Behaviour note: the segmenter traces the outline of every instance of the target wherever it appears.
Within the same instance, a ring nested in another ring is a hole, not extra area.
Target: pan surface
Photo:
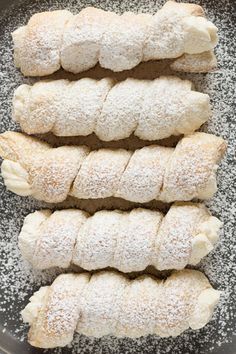
[[[209,94],[211,98],[214,114],[209,123],[203,127],[204,131],[223,136],[228,142],[227,155],[221,164],[218,173],[218,191],[214,198],[207,203],[212,213],[224,222],[224,228],[221,233],[221,239],[216,249],[196,267],[204,272],[215,287],[223,292],[220,303],[211,322],[204,328],[198,331],[187,331],[179,337],[163,339],[153,336],[134,340],[109,337],[97,339],[76,335],[73,344],[69,347],[47,351],[51,353],[74,353],[87,354],[116,353],[136,354],[140,353],[175,354],[236,354],[235,326],[236,322],[236,239],[235,235],[236,199],[236,187],[235,140],[236,133],[235,112],[235,84],[236,80],[235,67],[235,0],[201,0],[196,2],[203,6],[208,16],[219,28],[219,44],[216,50],[219,66],[215,72],[207,74],[182,74],[177,76],[191,79],[199,90]],[[22,354],[31,353],[41,353],[45,351],[31,347],[27,343],[27,326],[22,323],[20,311],[28,301],[29,297],[42,285],[49,284],[63,270],[57,269],[46,271],[34,271],[20,256],[17,245],[17,238],[25,216],[30,212],[43,207],[55,208],[55,206],[20,197],[6,191],[1,178],[0,181],[0,288],[0,353]],[[49,10],[66,8],[75,13],[87,6],[94,6],[104,9],[119,12],[129,11],[154,13],[163,4],[163,0],[109,0],[38,0],[34,1],[0,0],[0,131],[20,129],[11,119],[11,102],[14,89],[24,82],[34,82],[39,79],[24,78],[14,66],[12,56],[12,43],[10,33],[19,26],[25,24],[33,13]],[[93,147],[110,146],[133,148],[144,146],[146,142],[141,141],[134,137],[115,143],[102,143],[93,135],[87,138],[56,139],[49,136],[45,138],[57,144],[72,142],[77,144],[86,143]],[[166,63],[151,62],[143,64],[131,71],[115,75],[119,80],[130,76],[141,78],[154,78],[164,73],[171,74]],[[77,206],[91,212],[102,208],[115,209],[113,208],[129,209],[138,204],[112,199],[96,201],[68,201],[61,206]],[[50,78],[68,77],[72,79],[89,76],[98,78],[114,75],[107,70],[97,67],[88,72],[75,76],[60,71]],[[154,208],[163,206],[153,202],[145,205]],[[175,143],[170,140],[163,143]],[[146,271],[153,273],[152,268]]]

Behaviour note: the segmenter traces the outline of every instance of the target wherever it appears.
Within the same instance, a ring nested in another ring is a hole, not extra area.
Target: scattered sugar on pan
[[[235,202],[236,194],[233,183],[236,173],[236,167],[234,162],[235,146],[235,126],[233,110],[235,78],[233,69],[235,46],[233,39],[234,28],[233,15],[233,1],[221,2],[211,0],[203,4],[207,11],[208,16],[219,29],[219,43],[216,52],[218,58],[219,68],[216,72],[205,75],[178,75],[193,81],[199,91],[207,93],[211,96],[214,112],[214,116],[203,129],[208,132],[220,135],[228,141],[228,149],[227,154],[218,171],[218,182],[219,190],[214,199],[207,203],[212,213],[224,222],[224,229],[221,234],[221,240],[217,248],[197,267],[208,276],[211,283],[218,289],[225,291],[214,317],[213,321],[200,331],[194,332],[189,331],[177,338],[161,339],[151,336],[137,340],[127,339],[118,339],[107,337],[100,339],[93,339],[77,335],[71,348],[55,350],[54,353],[90,353],[97,354],[102,352],[113,353],[125,352],[130,354],[137,353],[148,353],[158,350],[159,354],[170,352],[179,354],[186,353],[202,354],[209,353],[222,353],[220,346],[231,341],[235,331],[236,313],[235,281],[236,277],[236,241],[234,233],[236,208]],[[22,341],[26,339],[27,328],[22,322],[19,313],[31,294],[43,284],[50,283],[61,270],[43,271],[34,271],[22,260],[17,247],[17,237],[24,218],[27,214],[46,205],[35,201],[16,196],[6,191],[1,180],[0,189],[1,196],[0,203],[0,210],[1,260],[0,264],[1,282],[0,307],[3,331],[9,332]],[[0,20],[0,113],[1,117],[0,128],[1,132],[18,128],[11,120],[11,101],[14,89],[23,83],[32,83],[38,80],[23,78],[13,64],[10,32],[27,22],[28,18],[34,13],[50,9],[64,8],[65,2],[61,0],[45,0],[32,3],[28,1],[18,2],[16,7],[9,8],[2,16]],[[164,2],[129,1],[121,2],[117,0],[108,3],[104,0],[98,1],[80,1],[70,0],[66,2],[67,8],[76,13],[86,6],[95,6],[120,13],[128,10],[138,12],[154,13]],[[162,74],[171,74],[165,63],[152,62],[141,65],[129,73],[125,72],[115,75],[119,79],[123,79],[130,75],[134,77],[150,79]],[[100,201],[92,206],[87,202],[81,202],[79,207],[93,212],[101,207],[130,209],[133,204],[120,201],[111,200],[107,201]],[[96,68],[87,73],[75,76],[78,78],[87,76],[101,78],[111,73],[101,68]],[[119,142],[114,146],[119,147],[135,146],[140,147],[145,144],[132,137],[124,142]],[[75,139],[75,143],[89,141],[90,146],[101,147],[101,143],[92,135],[87,139]],[[73,75],[57,72],[52,78],[64,77],[72,79]],[[150,203],[150,207],[156,207],[156,203]],[[107,143],[103,145],[108,147]]]

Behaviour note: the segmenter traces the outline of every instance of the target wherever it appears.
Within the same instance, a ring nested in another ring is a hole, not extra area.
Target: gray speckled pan
[[[236,209],[236,195],[235,184],[236,166],[234,157],[235,153],[235,119],[233,110],[235,105],[234,89],[236,80],[235,69],[235,20],[234,0],[201,0],[197,2],[204,7],[209,17],[219,28],[220,42],[216,51],[220,68],[212,74],[181,74],[181,78],[191,78],[199,90],[210,94],[214,110],[214,116],[203,130],[223,136],[228,142],[228,152],[219,169],[218,178],[219,191],[213,199],[207,203],[212,213],[224,222],[220,244],[198,267],[208,276],[212,284],[224,293],[213,319],[207,326],[199,331],[188,331],[176,338],[162,339],[152,336],[136,340],[111,338],[93,339],[77,335],[71,347],[46,351],[51,353],[110,354],[124,353],[129,354],[147,353],[166,354],[236,354],[235,325],[236,321],[236,238],[234,234]],[[0,182],[0,241],[1,245],[0,274],[0,353],[24,354],[45,352],[28,346],[26,338],[28,328],[22,322],[20,313],[31,294],[43,284],[51,283],[60,270],[34,271],[22,260],[17,247],[17,237],[24,218],[28,213],[47,205],[27,198],[22,198],[6,191],[1,179]],[[14,89],[23,82],[35,82],[37,78],[31,79],[23,77],[13,64],[12,53],[11,31],[25,23],[33,13],[51,9],[68,8],[75,13],[86,6],[95,6],[118,12],[133,11],[154,12],[163,4],[163,0],[119,0],[22,0],[0,0],[0,131],[19,129],[11,120],[11,100]],[[86,143],[92,147],[110,146],[135,148],[142,146],[146,143],[134,137],[114,143],[102,143],[93,135],[89,137],[57,139],[50,136],[44,137],[58,145],[64,142]],[[108,198],[110,200],[86,201],[75,202],[72,198],[61,206],[76,206],[92,212],[101,208],[115,209],[113,208],[129,209],[138,204]],[[125,79],[128,75],[139,78],[153,78],[164,73],[170,74],[166,62],[152,62],[142,64],[130,72],[115,74],[118,79]],[[113,74],[107,70],[96,67],[88,72],[75,76],[59,71],[51,78],[67,77],[71,79],[88,76],[99,78]],[[159,207],[164,208],[169,207],[152,202],[146,205],[153,208]],[[163,142],[173,145],[177,139]],[[54,204],[46,207],[55,208]],[[152,273],[153,269],[146,270]]]

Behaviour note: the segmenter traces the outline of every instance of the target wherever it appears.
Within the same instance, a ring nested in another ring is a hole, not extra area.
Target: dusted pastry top
[[[136,202],[147,202],[155,199],[168,202],[177,201],[187,201],[194,198],[207,199],[211,197],[217,189],[216,182],[216,172],[217,166],[226,149],[226,142],[221,138],[207,133],[196,133],[184,137],[174,149],[155,145],[145,147],[134,152],[123,149],[102,149],[95,151],[90,151],[86,146],[63,146],[55,148],[37,139],[15,132],[6,132],[0,135],[0,155],[4,160],[2,164],[2,175],[8,189],[23,196],[32,195],[37,199],[55,203],[65,200],[68,195],[83,199],[90,199],[104,198],[113,196]]]
[[[8,188],[22,195],[32,195],[36,198],[50,202],[59,202],[65,200],[68,195],[83,199],[94,199],[114,196],[136,202],[146,202],[156,199],[168,202],[179,200],[190,200],[194,198],[206,199],[211,197],[217,189],[215,173],[219,162],[226,148],[226,144],[223,139],[206,133],[196,133],[185,137],[177,144],[176,148],[170,148],[159,146],[148,146],[134,152],[122,149],[102,149],[90,152],[86,146],[65,146],[54,148],[38,139],[29,137],[21,133],[7,132],[0,135],[0,154],[5,160],[2,165],[2,175]]]
[[[31,297],[30,302],[22,312],[23,319],[30,324],[29,341],[31,345],[43,348],[52,348],[58,346],[65,346],[71,342],[75,331],[84,335],[98,337],[109,335],[120,337],[138,337],[150,334],[156,334],[162,337],[177,336],[188,328],[197,329],[201,328],[209,322],[215,307],[219,300],[220,292],[213,289],[205,276],[200,272],[193,270],[176,271],[164,281],[148,276],[142,276],[136,279],[132,280],[119,273],[108,271],[103,271],[92,275],[88,273],[76,274],[65,274],[58,276],[51,286],[43,287]]]
[[[152,140],[159,140],[173,135],[188,134],[193,132],[211,117],[210,99],[208,95],[193,90],[193,84],[187,80],[182,80],[176,77],[167,76],[152,80],[138,80],[130,78],[118,83],[109,78],[98,80],[87,78],[69,82],[68,80],[41,81],[31,86],[23,84],[15,90],[13,101],[13,118],[20,123],[22,130],[29,134],[38,134],[52,132],[58,136],[74,136],[81,135],[86,136],[94,132],[102,140],[109,141],[127,138],[133,133],[141,139]]]
[[[155,15],[145,14],[136,14],[129,12],[120,15],[110,12],[90,7],[84,9],[76,16],[66,10],[62,10],[39,13],[32,16],[27,25],[19,28],[12,33],[14,44],[14,56],[16,66],[20,68],[23,74],[29,76],[40,76],[52,74],[61,67],[70,72],[77,73],[88,70],[93,67],[99,62],[102,67],[116,71],[130,70],[143,61],[171,58],[180,58],[173,62],[173,68],[177,70],[196,71],[209,71],[216,63],[212,51],[217,43],[217,28],[205,18],[203,10],[199,5],[182,3],[177,3],[169,0]]]
[[[72,263],[88,270],[92,270],[112,267],[124,272],[142,271],[151,264],[160,270],[169,269],[182,269],[188,264],[196,264],[207,254],[211,251],[218,239],[218,235],[221,222],[215,217],[211,216],[207,209],[202,204],[192,203],[175,203],[165,216],[160,212],[139,208],[128,212],[100,210],[92,216],[81,210],[71,209],[52,212],[48,210],[37,211],[27,216],[19,236],[19,247],[24,258],[28,260],[34,268],[45,269],[56,266],[67,269]]]

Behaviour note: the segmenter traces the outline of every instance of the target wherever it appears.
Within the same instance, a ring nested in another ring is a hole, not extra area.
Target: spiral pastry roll
[[[181,80],[175,77],[162,77],[155,80],[138,80],[130,78],[120,83],[115,83],[112,79],[106,78],[99,81],[88,78],[70,82],[68,80],[42,81],[30,86],[25,84],[18,87],[14,94],[13,103],[13,118],[20,123],[21,128],[28,134],[35,134],[51,132],[58,136],[67,136],[88,135],[94,132],[102,140],[108,141],[122,139],[128,137],[133,133],[141,139],[154,140],[166,138],[172,135],[188,134],[193,132],[211,117],[210,101],[208,95],[192,90],[192,83],[187,80]]]
[[[185,270],[175,272],[165,280],[161,280],[145,275],[133,280],[119,273],[108,271],[99,272],[92,275],[88,273],[76,274],[63,274],[57,277],[51,286],[43,287],[32,296],[29,303],[22,312],[23,320],[31,325],[28,337],[29,343],[34,346],[44,348],[50,348],[67,345],[71,342],[75,331],[88,336],[99,337],[107,335],[113,335],[119,337],[128,337],[132,338],[154,334],[164,337],[177,336],[188,328],[197,329],[201,328],[209,322],[215,307],[219,300],[220,292],[212,288],[208,280],[201,272],[193,270]]]
[[[177,201],[187,201],[195,198],[206,199],[211,197],[217,189],[216,182],[216,173],[217,165],[226,148],[226,142],[221,138],[207,133],[194,133],[183,138],[174,149],[155,145],[145,147],[134,152],[123,149],[102,149],[90,152],[86,146],[63,146],[55,148],[35,138],[27,136],[21,133],[11,132],[6,132],[0,135],[0,156],[5,160],[2,164],[2,174],[7,188],[17,194],[24,196],[32,195],[37,199],[56,203],[65,200],[69,195],[83,199],[93,199],[111,197],[117,197],[136,202],[147,202],[155,199],[168,202]]]
[[[48,210],[37,211],[26,216],[19,238],[19,247],[24,258],[28,260],[34,268],[45,269],[56,266],[66,268],[73,264],[77,265],[87,270],[92,270],[112,267],[124,272],[141,271],[151,264],[159,270],[172,269],[182,269],[188,264],[196,264],[207,254],[211,251],[218,238],[218,233],[221,222],[210,214],[202,204],[184,203],[172,205],[165,217],[161,212],[142,209],[134,209],[130,212],[112,211],[103,210],[95,213],[92,217],[82,210],[71,209],[52,212]]]
[[[143,61],[177,58],[173,65],[173,69],[192,71],[209,71],[216,62],[212,51],[217,43],[217,28],[204,17],[203,9],[198,5],[193,4],[177,3],[169,0],[155,15],[147,14],[136,14],[129,12],[119,15],[111,12],[89,7],[82,10],[79,14],[75,15],[66,10],[55,11],[39,13],[32,16],[27,25],[19,28],[13,32],[15,66],[20,68],[23,74],[29,76],[40,76],[52,74],[61,67],[70,72],[79,73],[94,67],[98,62],[103,67],[117,72],[133,68]]]

